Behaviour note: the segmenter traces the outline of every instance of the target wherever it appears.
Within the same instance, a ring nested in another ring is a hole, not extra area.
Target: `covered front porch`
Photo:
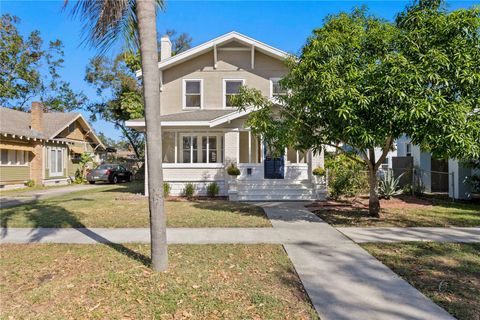
[[[258,137],[254,136],[248,128],[244,128],[244,122],[246,114],[236,111],[221,115],[219,111],[206,111],[188,112],[176,115],[170,115],[163,117],[166,121],[162,121],[162,164],[164,179],[170,185],[171,195],[182,195],[187,183],[195,184],[195,195],[206,196],[208,184],[217,183],[220,188],[220,196],[228,196],[233,200],[276,200],[270,197],[250,199],[251,195],[259,195],[258,190],[275,190],[276,194],[281,195],[283,190],[292,190],[286,197],[277,200],[307,200],[316,199],[314,182],[314,178],[311,173],[314,167],[323,167],[323,154],[314,154],[310,151],[295,150],[294,148],[286,148],[284,154],[275,157],[270,151],[267,145]],[[235,178],[227,174],[226,169],[232,163],[240,169],[240,175]],[[130,123],[130,127],[134,127],[138,130],[144,130],[144,122],[136,121]],[[293,191],[302,189],[301,197],[297,199]],[[145,193],[148,191],[147,179],[145,179]],[[189,119],[194,116],[196,120]]]

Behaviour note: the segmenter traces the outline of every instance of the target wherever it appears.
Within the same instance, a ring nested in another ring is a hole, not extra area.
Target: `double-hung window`
[[[63,150],[60,148],[50,148],[49,151],[49,166],[50,176],[62,176],[63,174],[64,165],[63,158]]]
[[[219,162],[219,159],[217,149],[217,136],[202,136],[202,162],[205,163],[215,163]]]
[[[202,80],[192,79],[184,79],[183,88],[184,93],[183,96],[183,108],[202,108],[203,103],[202,94],[203,88],[203,84]]]
[[[240,87],[244,85],[244,80],[242,79],[224,79],[224,107],[236,107],[231,98],[239,94]]]
[[[198,153],[197,136],[187,135],[183,135],[181,136],[182,146],[182,157],[181,162],[186,163],[197,163],[198,155]]]

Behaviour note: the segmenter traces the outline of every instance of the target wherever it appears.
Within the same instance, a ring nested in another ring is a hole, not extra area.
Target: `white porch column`
[[[144,159],[144,195],[147,196],[149,195],[148,190],[148,179],[147,154],[147,144],[145,139],[145,141]]]
[[[224,147],[224,160],[226,165],[229,165],[231,163],[238,163],[239,161],[239,131],[228,131],[230,132],[225,132]]]

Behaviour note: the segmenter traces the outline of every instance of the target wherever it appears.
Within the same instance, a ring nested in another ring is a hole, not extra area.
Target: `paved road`
[[[386,227],[374,228],[364,228],[349,227],[336,229],[356,243],[377,242],[389,242],[412,241],[426,241],[449,242],[471,243],[476,242],[480,242],[480,228],[463,228],[459,227],[443,228],[418,227],[406,228],[390,228]]]
[[[101,187],[103,185],[72,185],[63,187],[47,189],[30,191],[21,192],[13,194],[6,196],[0,196],[0,208],[2,209],[16,206],[29,203],[43,199],[58,196],[69,193],[79,191],[95,188]]]

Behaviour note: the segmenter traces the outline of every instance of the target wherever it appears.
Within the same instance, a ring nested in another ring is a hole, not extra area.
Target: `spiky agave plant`
[[[399,188],[399,182],[404,173],[403,173],[397,177],[394,176],[392,171],[388,171],[380,178],[378,192],[380,197],[389,200],[392,196],[397,195],[401,192]]]

